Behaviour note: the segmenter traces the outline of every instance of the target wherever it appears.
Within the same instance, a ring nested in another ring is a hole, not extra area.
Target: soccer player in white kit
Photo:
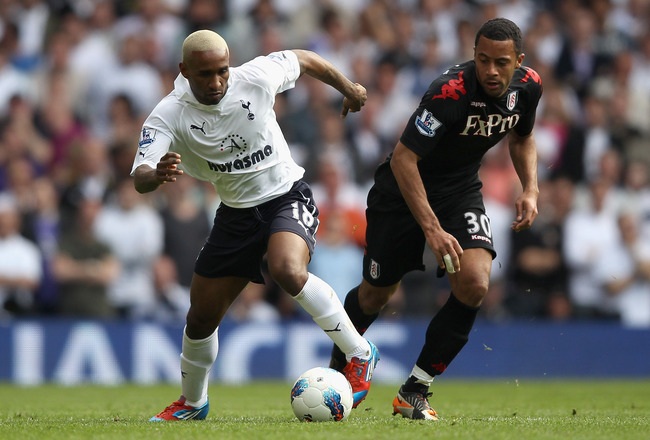
[[[135,187],[140,194],[153,191],[163,184],[171,184],[186,174],[212,183],[223,201],[216,212],[213,229],[197,258],[190,291],[191,302],[182,339],[181,369],[182,381],[182,396],[150,420],[155,421],[204,419],[209,411],[208,392],[209,373],[218,353],[218,326],[232,303],[249,282],[263,283],[260,264],[265,253],[270,276],[304,308],[346,356],[348,364],[343,372],[352,385],[355,407],[366,397],[374,368],[379,358],[376,347],[357,332],[333,289],[325,282],[306,270],[314,248],[319,214],[309,187],[302,179],[304,170],[294,162],[273,110],[275,95],[293,87],[297,79],[305,73],[335,88],[344,95],[342,115],[360,110],[367,97],[365,87],[351,82],[329,62],[313,52],[304,50],[285,50],[256,58],[238,67],[229,67],[229,48],[222,37],[210,30],[201,30],[188,35],[183,44],[179,75],[174,82],[174,90],[157,105],[144,123],[132,171]]]

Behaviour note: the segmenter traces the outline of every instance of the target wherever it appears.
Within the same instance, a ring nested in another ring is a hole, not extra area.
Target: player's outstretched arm
[[[311,50],[292,50],[297,55],[301,68],[301,72],[317,79],[333,87],[337,90],[344,96],[343,105],[341,116],[345,117],[349,111],[355,112],[359,111],[364,104],[367,98],[367,93],[365,88],[360,84],[351,81],[330,62],[323,58]]]
[[[176,177],[183,174],[182,170],[178,169],[178,166],[181,162],[181,156],[177,153],[167,152],[160,160],[157,164],[156,168],[152,168],[148,165],[144,164],[139,166],[134,173],[134,185],[136,190],[140,193],[146,193],[156,190],[162,184],[169,182],[176,182]]]
[[[517,232],[531,227],[538,214],[537,201],[539,194],[537,175],[537,157],[536,146],[532,132],[526,136],[520,136],[513,130],[509,137],[509,150],[512,161],[521,183],[523,191],[521,195],[515,200],[516,218],[512,223],[511,228]]]

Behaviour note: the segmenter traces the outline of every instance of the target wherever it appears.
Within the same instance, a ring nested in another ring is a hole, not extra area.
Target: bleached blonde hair
[[[227,52],[228,48],[226,41],[216,32],[209,30],[198,30],[187,36],[184,41],[182,47],[182,61],[185,62],[190,56],[192,52],[197,51],[223,50]]]

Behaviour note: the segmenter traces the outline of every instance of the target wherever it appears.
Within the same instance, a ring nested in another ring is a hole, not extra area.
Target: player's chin
[[[207,105],[217,105],[222,100],[223,96],[223,94],[219,93],[211,93],[213,94],[209,94],[205,95],[201,103]]]
[[[499,89],[494,89],[487,91],[486,90],[486,94],[492,98],[493,98],[497,99],[502,97],[504,94],[504,89],[502,88],[497,88]]]

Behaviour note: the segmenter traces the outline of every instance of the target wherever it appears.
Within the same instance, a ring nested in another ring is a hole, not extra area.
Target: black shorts
[[[388,200],[378,192],[371,190],[368,198],[366,239],[367,243],[363,266],[363,276],[366,281],[375,286],[388,286],[399,282],[406,273],[415,270],[425,271],[423,259],[426,242],[422,229],[406,206],[401,209],[386,210],[384,205],[395,200]],[[432,207],[443,229],[455,237],[463,249],[478,248],[485,248],[496,258],[496,252],[493,245],[490,221],[486,214],[481,192],[478,190],[437,202]]]
[[[314,202],[309,184],[298,180],[287,194],[252,208],[237,209],[221,204],[216,213],[212,230],[195,263],[195,272],[201,276],[212,278],[232,276],[247,278],[254,282],[264,284],[261,269],[262,260],[266,252],[270,236],[275,232],[290,231],[303,238],[312,254],[315,246],[315,236],[319,223],[318,216],[319,212]]]

